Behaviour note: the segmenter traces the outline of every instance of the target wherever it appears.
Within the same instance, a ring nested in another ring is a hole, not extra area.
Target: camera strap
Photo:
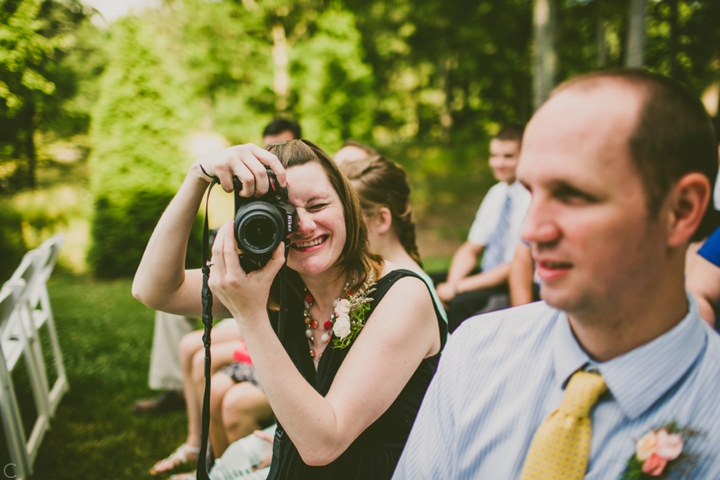
[[[207,193],[202,245],[202,266],[203,280],[201,296],[202,300],[202,321],[204,326],[203,341],[205,353],[204,364],[205,388],[203,397],[202,410],[201,442],[196,472],[196,480],[209,480],[206,461],[209,431],[210,411],[211,373],[211,332],[213,320],[212,309],[213,297],[208,285],[210,272],[209,257],[209,235],[208,208],[211,189],[220,182],[217,177],[212,177],[213,179],[208,188]]]
[[[207,460],[210,414],[211,370],[211,334],[213,319],[212,311],[213,301],[213,296],[208,286],[208,282],[210,274],[209,255],[210,248],[208,214],[210,194],[212,189],[220,180],[216,177],[212,177],[212,181],[207,189],[202,245],[202,265],[203,280],[201,296],[202,302],[202,321],[204,326],[203,341],[205,354],[204,363],[205,388],[203,398],[202,409],[201,442],[196,472],[196,480],[209,480],[209,475],[207,469]],[[287,265],[287,258],[289,251],[289,241],[284,238],[285,252],[285,263],[280,270],[278,326],[278,337],[283,344],[285,328],[286,271]]]

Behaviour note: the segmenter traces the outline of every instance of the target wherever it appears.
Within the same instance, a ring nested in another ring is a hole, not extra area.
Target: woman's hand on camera
[[[209,281],[210,290],[229,311],[235,319],[241,322],[251,322],[256,319],[267,319],[266,307],[270,289],[274,278],[285,262],[284,253],[284,243],[280,244],[274,252],[272,257],[262,269],[247,273],[242,270],[238,258],[234,235],[234,222],[229,220],[218,232],[212,250],[212,265]]]
[[[243,185],[239,194],[243,197],[259,196],[265,194],[269,187],[266,167],[270,168],[275,174],[280,186],[286,186],[285,169],[275,155],[251,143],[231,147],[204,155],[195,162],[191,168],[201,182],[210,183],[213,177],[217,177],[223,189],[227,192],[233,192],[233,176],[237,177]]]

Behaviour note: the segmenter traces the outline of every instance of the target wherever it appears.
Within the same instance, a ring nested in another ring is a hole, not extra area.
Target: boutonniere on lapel
[[[700,434],[700,432],[686,427],[681,428],[677,426],[676,422],[672,422],[664,426],[649,431],[636,441],[636,451],[627,461],[626,468],[620,480],[629,480],[685,478],[697,464],[698,456],[689,452],[687,447],[688,441]]]

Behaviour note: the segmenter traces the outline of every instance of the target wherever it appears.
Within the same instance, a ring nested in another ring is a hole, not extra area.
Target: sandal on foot
[[[196,480],[196,473],[194,472],[188,472],[190,473],[185,473],[173,475],[167,480]]]
[[[169,474],[181,467],[187,467],[198,462],[200,448],[184,443],[179,447],[168,457],[158,462],[150,469],[150,473],[153,475]]]

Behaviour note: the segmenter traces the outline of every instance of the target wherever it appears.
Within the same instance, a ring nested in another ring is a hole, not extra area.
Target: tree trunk
[[[679,68],[677,56],[678,52],[678,0],[666,0],[669,8],[669,24],[670,30],[668,47],[669,63],[669,73],[671,78],[677,79],[679,75]]]
[[[557,0],[535,0],[534,17],[535,48],[534,57],[534,106],[536,110],[546,99],[554,86],[555,82],[557,60],[556,45],[557,5]]]
[[[289,85],[287,43],[284,26],[279,23],[274,25],[272,30],[273,40],[272,54],[274,63],[274,81],[273,88],[276,95],[276,112],[283,112],[288,108]]]
[[[625,66],[630,67],[639,68],[643,66],[645,27],[646,6],[647,0],[630,0],[629,9],[629,23],[627,42],[627,50]]]
[[[29,98],[25,100],[25,104],[20,115],[20,119],[22,123],[23,136],[22,145],[27,161],[27,184],[30,189],[36,188],[36,150],[34,142],[34,133],[36,128],[35,121],[36,111],[34,101]]]
[[[451,110],[452,94],[451,90],[450,73],[454,67],[454,60],[451,55],[446,55],[444,59],[441,62],[440,70],[441,82],[441,87],[445,94],[443,103],[441,107],[440,116],[440,121],[442,128],[442,141],[447,143],[450,139],[450,134],[453,123],[453,119]]]
[[[595,0],[594,4],[596,20],[596,57],[597,67],[601,69],[607,67],[607,21],[605,13],[605,6],[603,0]]]
[[[606,30],[606,20],[600,16],[597,20],[597,36],[596,40],[597,50],[597,66],[600,68],[605,68],[607,65],[607,53]]]

